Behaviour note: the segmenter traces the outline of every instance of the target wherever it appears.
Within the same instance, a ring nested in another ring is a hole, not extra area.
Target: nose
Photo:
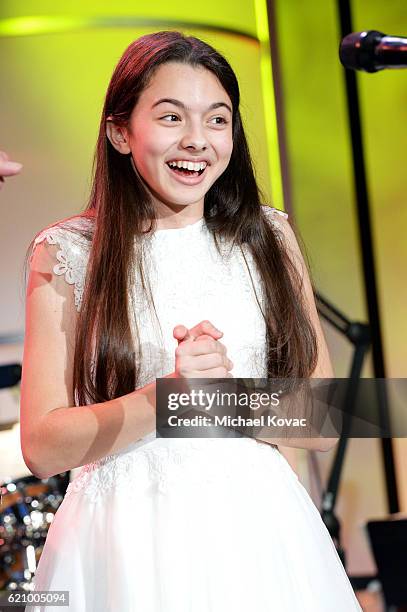
[[[195,150],[205,150],[208,146],[207,138],[206,138],[203,127],[197,123],[190,123],[185,129],[185,131],[181,140],[181,146],[186,149],[189,148]]]

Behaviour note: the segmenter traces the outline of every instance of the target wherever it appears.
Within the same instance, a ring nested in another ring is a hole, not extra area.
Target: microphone
[[[385,68],[400,68],[407,67],[407,38],[395,36],[389,36],[379,31],[372,30],[352,33],[344,37],[340,43],[339,54],[341,62],[345,68],[357,70],[363,70],[371,73],[376,72]]]

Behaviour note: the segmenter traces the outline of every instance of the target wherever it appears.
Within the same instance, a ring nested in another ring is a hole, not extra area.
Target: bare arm
[[[38,477],[47,477],[99,459],[109,454],[114,454],[140,438],[155,430],[155,382],[118,399],[92,405],[75,407],[71,391],[72,381],[75,328],[78,314],[74,304],[73,289],[62,276],[57,276],[51,271],[56,262],[55,247],[44,242],[38,245],[33,256],[27,290],[26,307],[26,324],[21,391],[21,443],[23,455],[28,468]]]
[[[334,373],[328,349],[321,325],[316,306],[313,290],[305,262],[293,230],[288,220],[278,215],[278,223],[283,233],[285,242],[289,250],[291,257],[300,273],[303,280],[303,291],[310,318],[316,332],[318,348],[318,359],[316,367],[310,378],[334,378]],[[338,442],[337,438],[303,438],[281,439],[273,438],[261,439],[258,440],[273,444],[277,444],[285,453],[284,448],[301,448],[309,450],[328,451]],[[287,458],[293,458],[291,450],[287,452]]]

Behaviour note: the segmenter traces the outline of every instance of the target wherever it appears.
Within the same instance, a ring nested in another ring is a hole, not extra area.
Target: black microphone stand
[[[316,292],[316,302],[319,314],[347,339],[353,345],[354,350],[344,402],[345,406],[343,412],[346,417],[336,448],[336,453],[331,468],[326,488],[322,493],[321,506],[321,517],[331,536],[342,562],[345,568],[345,554],[340,541],[340,523],[335,513],[335,507],[344,460],[348,442],[348,426],[354,410],[358,385],[366,355],[371,345],[370,329],[368,324],[355,321],[351,321],[320,294]]]
[[[351,139],[356,202],[356,210],[359,232],[363,271],[364,287],[371,339],[374,377],[379,378],[386,378],[386,371],[383,346],[380,311],[377,286],[368,192],[364,156],[357,81],[353,70],[344,70],[347,104]],[[385,481],[389,513],[399,513],[399,501],[392,438],[381,438],[381,446],[385,476]],[[353,31],[351,15],[350,0],[337,0],[339,23],[341,38]],[[387,396],[384,392],[379,399],[379,410],[380,424],[383,430],[390,431],[390,421]]]

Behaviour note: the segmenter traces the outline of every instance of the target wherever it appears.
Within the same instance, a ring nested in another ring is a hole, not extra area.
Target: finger
[[[209,320],[204,320],[189,330],[190,336],[196,339],[200,336],[205,335],[203,334],[209,335],[214,338],[218,339],[223,336],[223,332],[219,331]]]
[[[225,355],[227,351],[226,347],[220,341],[216,341],[212,338],[204,340],[194,341],[188,346],[187,353],[192,356],[204,355],[218,352]]]
[[[182,343],[188,341],[193,341],[194,337],[190,336],[189,331],[185,326],[181,325],[174,327],[173,334],[174,338],[178,340],[178,346]]]
[[[190,376],[190,378],[216,378],[220,379],[227,378],[234,378],[224,367],[220,367],[216,368],[205,370],[193,372],[193,375]]]
[[[195,340],[199,338],[205,338],[209,337],[217,339],[223,336],[223,332],[219,330],[209,321],[205,320],[200,323],[189,330],[183,325],[179,325],[174,328],[173,333],[174,338],[178,340],[178,344],[182,341],[191,340]]]
[[[4,177],[8,176],[12,176],[18,174],[21,170],[23,166],[19,163],[15,162],[0,160],[0,176]]]
[[[204,340],[209,340],[213,339],[212,336],[211,336],[207,334],[203,334],[199,336],[195,339],[196,342]]]
[[[183,341],[188,332],[188,329],[183,325],[177,325],[173,330],[173,337],[179,341],[177,342]]]
[[[194,370],[204,371],[205,370],[222,367],[225,367],[228,371],[233,369],[233,364],[231,360],[225,355],[220,353],[212,353],[198,356],[197,355],[191,363]]]

